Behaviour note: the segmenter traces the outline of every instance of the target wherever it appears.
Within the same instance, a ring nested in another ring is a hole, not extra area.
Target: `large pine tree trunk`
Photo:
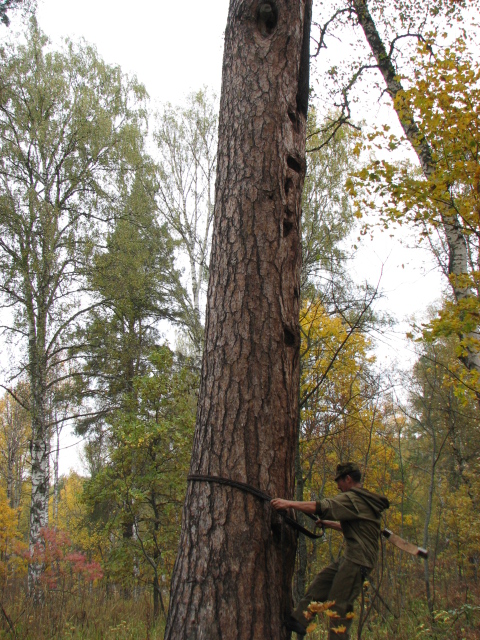
[[[300,205],[305,169],[305,139],[308,86],[310,0],[278,0],[260,3],[254,0],[231,0],[225,38],[215,213],[207,309],[204,359],[191,473],[218,476],[247,483],[272,495],[293,497],[294,462],[299,386]],[[295,533],[283,527],[268,503],[232,487],[206,482],[189,482],[185,506],[179,552],[173,577],[165,640],[269,640],[287,638],[282,622],[291,604],[290,586],[295,552]]]

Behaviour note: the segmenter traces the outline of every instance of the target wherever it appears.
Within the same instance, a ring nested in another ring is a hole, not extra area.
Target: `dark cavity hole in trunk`
[[[287,220],[284,220],[283,225],[283,236],[284,238],[288,236],[292,230],[293,228],[293,223]]]
[[[290,190],[293,186],[293,182],[291,178],[287,178],[285,182],[284,191],[285,189],[285,195],[289,195],[288,194]]]
[[[295,337],[292,331],[291,332],[288,328],[284,328],[284,342],[286,346],[290,346],[290,347],[295,345]]]
[[[298,115],[294,112],[290,112],[292,111],[288,112],[288,116],[292,124],[295,131],[296,132],[298,132],[299,128],[299,124],[297,116]]]
[[[262,35],[266,37],[272,34],[276,27],[278,22],[278,10],[276,4],[273,2],[264,2],[259,5],[257,13],[257,25]]]
[[[288,156],[287,159],[287,163],[288,167],[298,173],[301,173],[302,169],[302,167],[299,161],[292,156]]]

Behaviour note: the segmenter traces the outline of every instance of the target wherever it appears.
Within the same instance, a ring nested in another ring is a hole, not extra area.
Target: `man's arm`
[[[271,500],[271,505],[277,510],[285,510],[290,508],[311,515],[315,514],[317,505],[316,501],[292,501],[279,498],[275,498]],[[322,526],[325,528],[330,528],[337,531],[342,532],[341,526],[339,522],[319,519],[316,522],[316,526]]]
[[[298,511],[311,515],[315,514],[316,508],[316,501],[295,501],[287,500],[279,498],[275,498],[271,500],[271,505],[277,510],[283,510],[291,508]]]
[[[316,523],[316,526],[322,526],[325,528],[329,528],[336,531],[340,531],[341,533],[342,529],[341,526],[339,522],[326,520],[318,519]]]

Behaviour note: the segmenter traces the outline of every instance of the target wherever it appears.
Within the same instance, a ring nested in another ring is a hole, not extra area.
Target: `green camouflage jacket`
[[[379,540],[381,529],[381,513],[389,507],[389,502],[384,496],[378,495],[362,488],[354,488],[331,499],[324,499],[317,502],[316,513],[322,519],[340,521],[345,541],[344,557],[360,565],[370,568],[375,566],[378,554]]]

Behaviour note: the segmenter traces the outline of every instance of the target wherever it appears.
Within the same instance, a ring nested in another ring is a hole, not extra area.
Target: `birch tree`
[[[331,131],[351,120],[352,93],[362,79],[369,87],[387,96],[406,140],[417,161],[427,188],[438,183],[438,175],[441,171],[442,157],[438,152],[434,134],[427,132],[417,107],[403,97],[414,82],[419,61],[415,54],[418,43],[422,43],[428,56],[434,56],[448,44],[449,31],[467,32],[462,27],[462,20],[469,18],[464,3],[451,0],[433,0],[419,4],[397,0],[391,8],[383,1],[375,3],[363,0],[327,4],[328,18],[322,6],[323,16],[317,30],[317,54],[327,47],[329,37],[335,29],[348,28],[355,45],[355,60],[350,67],[341,69],[334,67],[329,71],[337,87],[336,96],[342,115],[328,126]],[[442,262],[454,300],[460,307],[469,305],[476,296],[475,286],[468,282],[471,262],[469,237],[471,232],[464,224],[455,202],[458,191],[455,183],[445,181],[441,195],[437,188],[435,210],[435,233],[440,232],[443,253]],[[457,330],[464,348],[461,357],[464,366],[477,377],[480,372],[480,339],[477,328],[465,324]],[[420,238],[425,234],[424,219],[420,217],[416,221]],[[390,150],[396,147],[394,140],[387,141]],[[373,181],[377,181],[376,172],[371,171]],[[476,0],[469,6],[479,8]]]
[[[144,90],[138,83],[123,76],[118,68],[105,65],[91,46],[68,43],[62,52],[54,52],[36,24],[32,21],[25,44],[10,45],[0,50],[0,268],[1,274],[0,289],[4,304],[14,312],[14,322],[6,328],[17,340],[30,385],[28,409],[31,415],[31,469],[32,491],[30,515],[30,545],[31,551],[40,539],[40,531],[48,522],[48,469],[50,426],[48,422],[47,399],[60,380],[53,374],[67,359],[71,335],[84,310],[85,300],[82,267],[88,260],[101,223],[108,223],[109,203],[116,190],[115,178],[120,170],[127,179],[128,165],[139,161],[141,148]],[[33,593],[42,567],[31,563],[29,578],[30,589]]]
[[[416,115],[419,134],[428,142],[432,160],[429,175],[417,171],[408,163],[397,164],[383,160],[363,170],[357,177],[358,194],[362,193],[362,200],[372,200],[367,192],[380,194],[385,204],[382,215],[385,224],[408,223],[415,226],[424,242],[428,242],[440,268],[450,283],[450,294],[446,299],[438,317],[430,322],[429,331],[424,333],[429,340],[442,336],[455,335],[459,337],[458,354],[465,367],[461,377],[464,383],[478,388],[479,372],[475,363],[479,357],[480,341],[478,330],[478,313],[480,302],[478,275],[480,231],[478,221],[479,194],[478,189],[480,126],[479,110],[480,94],[478,87],[480,68],[467,53],[463,44],[457,41],[456,46],[433,58],[423,46],[418,53],[414,84],[398,96],[397,102]],[[390,145],[396,146],[401,143],[396,136],[390,133],[387,140]],[[449,223],[446,217],[449,211],[452,217]],[[452,228],[454,219],[455,235]]]
[[[195,343],[201,344],[206,284],[208,280],[208,265],[213,217],[218,117],[216,98],[204,89],[188,96],[186,107],[175,107],[168,103],[158,115],[155,136],[157,146],[159,169],[159,179],[157,203],[161,219],[167,222],[172,232],[179,241],[181,259],[186,257],[190,295],[190,332]]]

